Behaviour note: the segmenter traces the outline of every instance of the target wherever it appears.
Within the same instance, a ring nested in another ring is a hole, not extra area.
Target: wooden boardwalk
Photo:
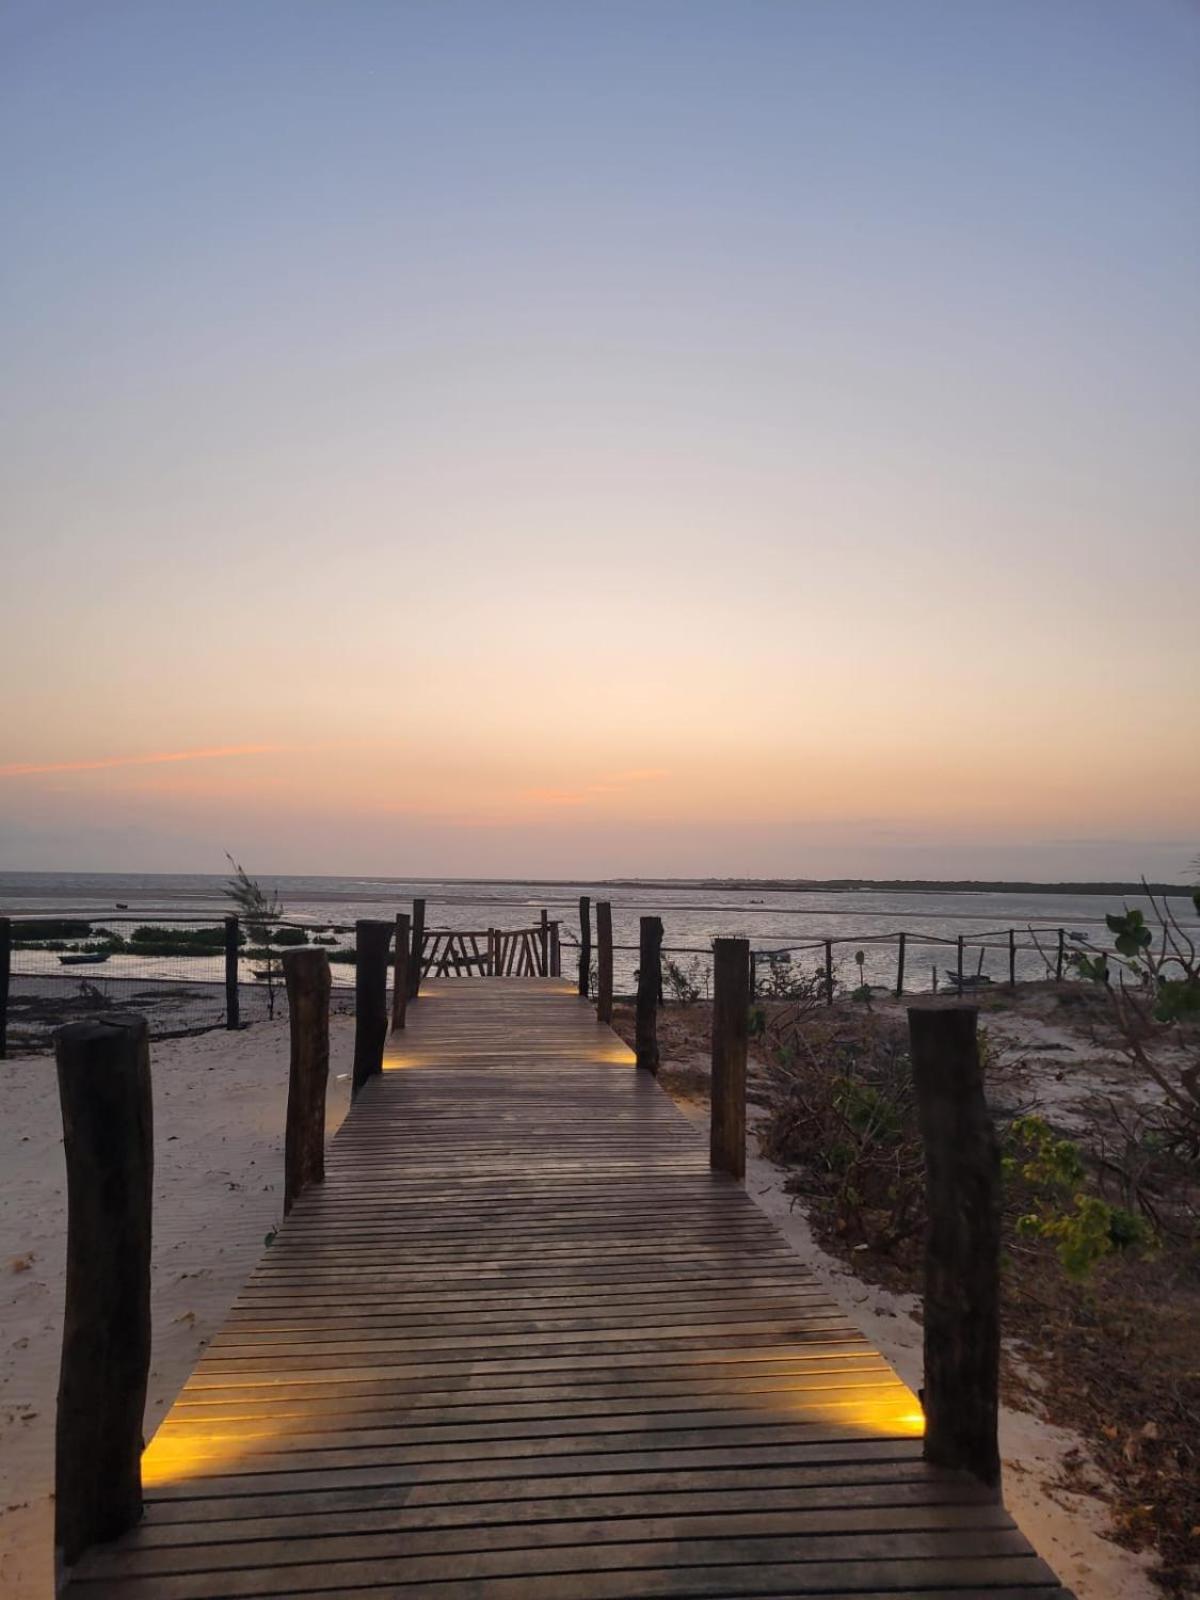
[[[435,1596],[445,1600],[621,1600],[637,1596],[818,1596],[1013,1600],[1066,1595],[1005,1514],[968,1482],[922,1464],[915,1399],[812,1281],[739,1184],[709,1171],[706,1141],[563,981],[498,979],[432,982],[331,1145],[327,1182],[298,1203],[146,1452],[147,1518],[131,1536],[84,1558],[70,1591],[86,1600],[210,1600],[233,1596]]]

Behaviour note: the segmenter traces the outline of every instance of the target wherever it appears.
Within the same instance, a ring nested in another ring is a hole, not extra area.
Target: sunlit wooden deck
[[[1006,1515],[968,1482],[922,1464],[915,1398],[806,1275],[781,1237],[734,1181],[709,1171],[707,1143],[565,982],[479,978],[430,984],[332,1144],[326,1185],[302,1198],[159,1430],[145,1457],[149,1510],[135,1533],[83,1561],[71,1591],[89,1599],[208,1600],[226,1596],[433,1595],[454,1600],[609,1600],[638,1596],[1048,1597],[1065,1595]]]

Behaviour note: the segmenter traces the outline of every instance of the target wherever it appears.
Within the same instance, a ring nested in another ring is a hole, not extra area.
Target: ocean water
[[[664,922],[664,947],[679,963],[707,970],[706,954],[714,936],[746,936],[758,953],[835,940],[835,962],[843,980],[857,981],[856,950],[863,950],[865,975],[874,983],[894,982],[897,954],[895,933],[907,934],[906,988],[930,988],[935,965],[941,975],[956,964],[955,939],[964,936],[967,970],[1007,977],[1009,928],[1029,947],[1037,937],[1046,955],[1031,947],[1018,952],[1019,977],[1045,976],[1045,956],[1053,957],[1059,929],[1105,942],[1105,912],[1120,909],[1123,897],[1020,891],[767,890],[716,888],[708,884],[558,883],[286,875],[262,880],[278,892],[287,920],[316,926],[349,925],[359,918],[389,918],[423,894],[428,929],[514,928],[536,924],[542,907],[562,924],[565,972],[574,971],[579,897],[608,898],[613,906],[616,981],[619,991],[631,985],[641,915],[658,914]],[[216,917],[228,909],[222,875],[181,874],[5,873],[0,874],[0,913],[64,915],[71,911],[110,920],[120,903],[135,917]],[[1191,901],[1182,897],[1172,901],[1172,909],[1188,929],[1200,931]],[[792,959],[807,968],[824,959],[821,949],[798,951]],[[137,957],[118,957],[113,960],[137,973]],[[342,968],[338,981],[352,982],[351,970]],[[211,979],[220,979],[220,963],[213,961]],[[1143,897],[1130,895],[1127,903],[1146,905]]]

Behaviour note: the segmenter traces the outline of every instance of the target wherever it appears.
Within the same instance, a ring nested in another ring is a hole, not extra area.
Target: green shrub
[[[15,945],[27,945],[38,941],[88,938],[92,930],[90,922],[63,919],[33,921],[15,920],[12,924],[12,937]],[[41,948],[54,948],[42,943]]]
[[[192,929],[144,925],[136,928],[131,936],[131,943],[135,948],[147,945],[158,947],[155,953],[168,953],[174,947],[181,952],[203,951],[223,949],[225,941],[225,928],[220,925]],[[238,944],[245,943],[245,935],[239,929]]]
[[[1033,1209],[1017,1217],[1016,1230],[1020,1236],[1054,1240],[1059,1260],[1069,1278],[1087,1280],[1101,1260],[1119,1250],[1149,1249],[1153,1242],[1153,1233],[1145,1219],[1082,1190],[1087,1171],[1077,1144],[1057,1136],[1041,1118],[1028,1116],[1016,1119],[1008,1129],[1004,1168],[1010,1179],[1018,1175],[1033,1191]]]

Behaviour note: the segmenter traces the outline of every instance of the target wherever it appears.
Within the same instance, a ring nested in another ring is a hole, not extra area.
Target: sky
[[[407,875],[1182,876],[1200,849],[1200,528],[1200,4],[1182,0],[210,0],[0,0],[0,627],[8,688],[0,701],[0,868],[220,871],[228,848],[254,870]]]

